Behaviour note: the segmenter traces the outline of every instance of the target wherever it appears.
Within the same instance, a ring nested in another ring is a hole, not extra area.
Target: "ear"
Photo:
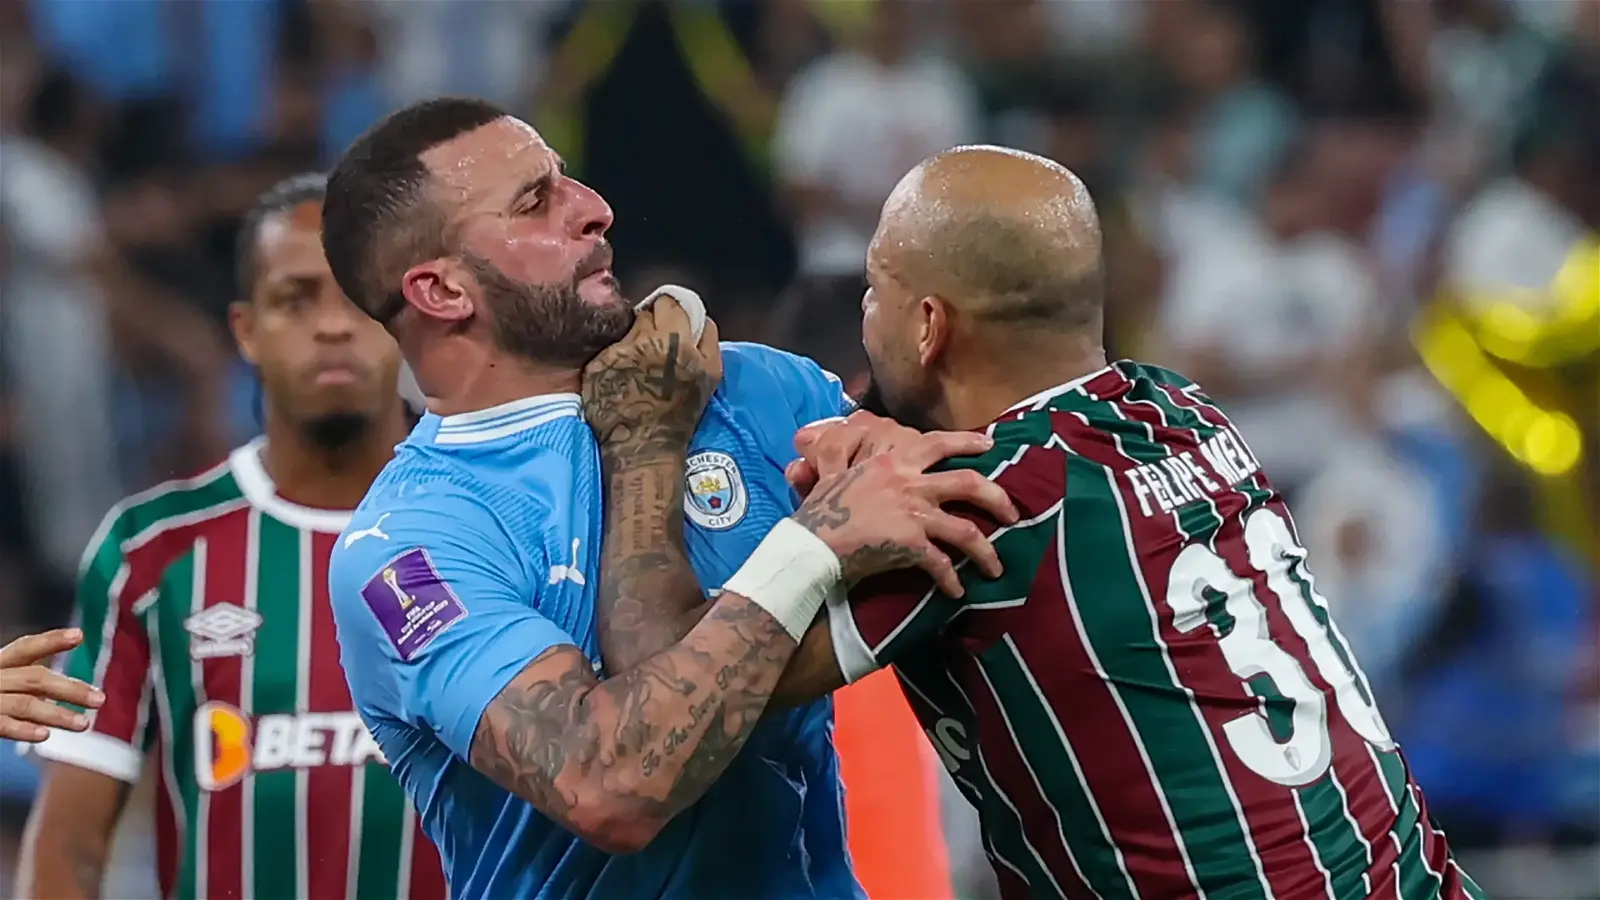
[[[481,289],[475,277],[458,263],[445,257],[418,264],[407,270],[402,281],[401,290],[408,304],[429,318],[455,322],[469,319],[475,312],[474,298],[479,296]]]
[[[918,356],[923,367],[931,367],[937,363],[947,351],[951,337],[953,324],[951,316],[951,307],[946,301],[936,296],[928,296],[919,301],[919,310],[921,322],[921,331],[918,342]]]
[[[256,309],[253,303],[246,301],[236,301],[229,305],[228,313],[229,325],[241,357],[253,366],[258,364],[257,353],[255,343]]]

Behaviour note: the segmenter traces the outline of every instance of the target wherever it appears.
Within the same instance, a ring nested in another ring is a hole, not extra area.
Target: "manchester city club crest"
[[[745,516],[748,503],[748,494],[738,465],[730,455],[717,451],[707,451],[691,455],[686,462],[685,513],[695,524],[708,529],[721,530],[733,527]]]

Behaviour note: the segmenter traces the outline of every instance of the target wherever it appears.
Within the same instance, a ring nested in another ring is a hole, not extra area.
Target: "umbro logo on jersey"
[[[367,537],[375,537],[382,540],[389,540],[390,538],[381,528],[383,521],[389,517],[392,513],[385,512],[379,516],[374,525],[368,528],[348,533],[345,537],[343,543],[344,548],[348,549],[356,542]]]
[[[190,633],[190,655],[193,660],[237,656],[250,656],[253,652],[255,635],[264,620],[258,613],[230,603],[219,603],[206,608],[184,620],[184,629]]]

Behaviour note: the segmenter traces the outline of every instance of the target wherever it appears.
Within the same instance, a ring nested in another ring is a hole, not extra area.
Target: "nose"
[[[314,315],[315,337],[321,341],[334,342],[348,340],[354,335],[359,318],[365,315],[351,302],[344,295],[330,280],[319,295]]]
[[[573,213],[573,230],[575,234],[585,237],[597,238],[604,235],[612,225],[614,218],[613,211],[605,199],[597,192],[588,186],[574,179],[569,179],[573,192],[573,201],[570,207]]]

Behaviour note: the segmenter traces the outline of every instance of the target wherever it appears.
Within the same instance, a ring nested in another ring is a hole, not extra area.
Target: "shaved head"
[[[913,294],[937,296],[977,320],[1028,327],[1046,325],[1073,330],[1098,328],[1102,317],[1101,231],[1095,206],[1082,181],[1065,167],[1043,157],[1003,147],[974,146],[952,149],[924,161],[901,180],[886,203],[874,245],[883,262]]]
[[[869,289],[863,301],[863,340],[872,368],[872,386],[863,404],[919,428],[946,427],[967,420],[963,411],[985,407],[971,398],[981,393],[1005,394],[1014,385],[1043,382],[1043,388],[1069,379],[1051,380],[1063,366],[1102,357],[1103,299],[1100,226],[1093,201],[1080,179],[1058,163],[1029,153],[990,145],[952,149],[922,162],[900,181],[886,203],[866,260]]]

